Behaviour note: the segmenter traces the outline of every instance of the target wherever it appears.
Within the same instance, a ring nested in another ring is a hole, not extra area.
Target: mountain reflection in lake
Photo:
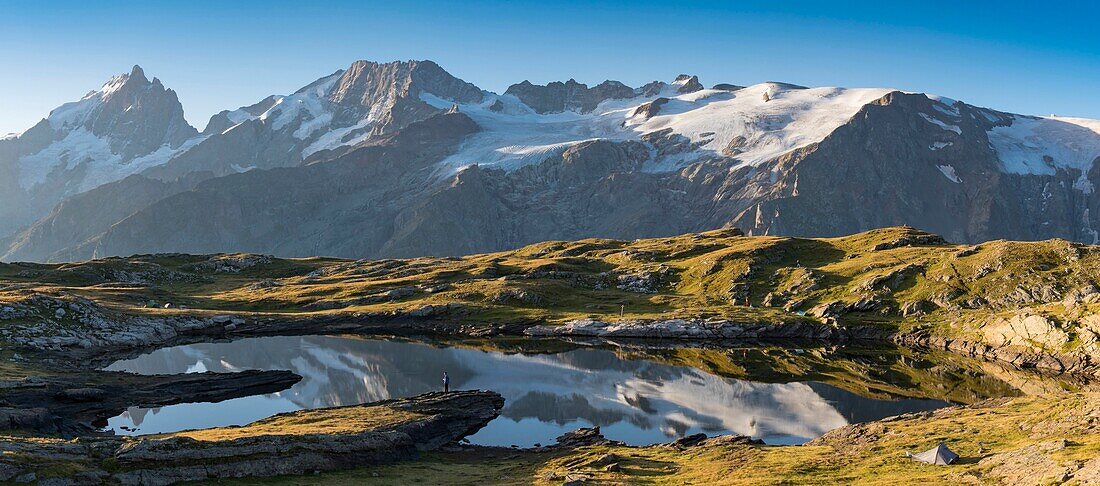
[[[552,354],[516,354],[455,347],[439,347],[423,343],[324,336],[250,338],[227,343],[202,343],[162,349],[133,359],[116,362],[106,369],[151,374],[215,371],[230,372],[248,369],[291,370],[304,379],[286,391],[213,403],[180,404],[156,409],[133,408],[109,420],[109,428],[121,434],[146,434],[225,425],[242,425],[276,413],[301,409],[357,404],[439,390],[444,369],[450,374],[452,389],[486,389],[500,392],[507,401],[501,416],[469,439],[476,444],[527,446],[552,443],[556,436],[579,427],[600,425],[606,437],[634,444],[655,443],[698,432],[742,434],[764,439],[768,443],[801,443],[854,420],[869,420],[911,411],[934,409],[948,405],[944,401],[912,399],[893,401],[869,399],[819,382],[761,383],[721,377],[689,367],[665,365],[642,359],[624,359],[608,349],[584,348]]]

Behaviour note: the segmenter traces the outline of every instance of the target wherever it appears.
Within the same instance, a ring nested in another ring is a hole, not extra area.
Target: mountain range
[[[805,87],[773,81],[745,86],[723,83],[706,88],[695,75],[633,87],[612,80],[590,87],[572,80],[539,85],[524,80],[498,95],[457,78],[430,60],[382,63],[358,61],[294,92],[214,115],[201,132],[189,125],[175,93],[136,67],[75,102],[64,104],[27,131],[0,139],[0,260],[62,261],[153,252],[248,252],[295,256],[324,255],[357,258],[456,255],[513,248],[537,241],[594,237],[633,239],[735,227],[754,235],[833,236],[893,225],[912,225],[960,242],[1061,238],[1088,243],[1100,243],[1100,200],[1093,189],[1100,180],[1100,121],[1052,116],[1038,117],[1001,112],[934,95],[879,88]]]

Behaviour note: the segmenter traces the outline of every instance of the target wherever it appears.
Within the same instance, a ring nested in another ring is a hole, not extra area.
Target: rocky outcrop
[[[375,114],[372,132],[378,134],[389,133],[442,112],[421,100],[420,95],[426,94],[461,103],[479,102],[482,98],[482,91],[475,86],[452,76],[432,61],[416,61],[381,63],[366,61],[357,61],[344,71],[326,98],[341,108],[334,116],[334,120],[346,123],[355,123],[371,114]]]
[[[625,320],[610,322],[592,319],[584,319],[553,326],[536,325],[525,330],[525,335],[543,337],[642,338],[699,340],[718,339],[744,340],[765,339],[793,339],[843,341],[863,340],[880,341],[886,338],[890,332],[880,327],[842,327],[819,323],[808,320],[793,320],[785,322],[772,322],[750,323],[721,320],[687,319],[645,320]]]
[[[661,107],[669,102],[669,98],[660,97],[652,101],[645,103],[636,108],[632,113],[632,117],[639,117],[647,120],[659,114]]]
[[[994,347],[1017,346],[1024,348],[1036,348],[1046,351],[1055,351],[1060,352],[1072,339],[1071,335],[1050,318],[1036,314],[1020,314],[1007,319],[998,318],[992,323],[985,325],[982,329],[984,341]]]
[[[677,87],[677,93],[683,94],[696,92],[704,89],[703,85],[699,82],[698,77],[693,75],[681,74],[674,80],[672,84]]]
[[[1100,479],[1096,472],[1100,470],[1100,458],[1073,465],[1061,464],[1052,457],[1067,448],[1067,440],[1057,439],[1042,442],[1012,450],[991,455],[982,459],[978,465],[989,470],[988,478],[997,480],[1004,484],[1030,484],[1059,483],[1071,478],[1080,484],[1093,484]]]
[[[1100,356],[1093,345],[1067,350],[1056,350],[1046,349],[1039,345],[1031,344],[1025,346],[990,344],[980,339],[941,336],[921,329],[894,334],[889,338],[896,344],[909,347],[928,349],[941,349],[988,361],[997,361],[1010,364],[1021,369],[1037,369],[1047,372],[1076,374],[1084,376],[1096,375],[1100,370]],[[1012,340],[1021,339],[1017,336],[1012,336]]]
[[[621,99],[634,97],[635,93],[633,89],[617,81],[608,80],[591,88],[584,84],[571,79],[566,82],[552,82],[546,85],[535,85],[526,80],[522,82],[511,86],[505,91],[505,95],[513,95],[536,112],[541,114],[550,113],[556,113],[570,110],[585,113],[592,111],[600,103],[609,99]]]
[[[927,349],[943,349],[984,360],[1007,363],[1020,368],[1040,369],[1047,372],[1091,375],[1100,371],[1100,319],[1085,318],[1085,324],[1076,328],[1083,341],[1072,349],[1066,349],[1068,335],[1047,319],[1036,316],[1019,317],[987,326],[988,335],[996,337],[986,342],[958,337],[944,337],[920,328],[900,332],[883,326],[867,325],[844,325],[834,317],[850,310],[846,307],[843,313],[813,309],[809,314],[823,314],[824,323],[807,319],[763,322],[739,322],[717,319],[701,319],[627,320],[609,321],[586,319],[572,321],[559,325],[534,325],[522,330],[525,335],[539,337],[630,338],[708,341],[723,340],[805,340],[839,342],[861,341],[874,342],[891,342],[903,346]],[[831,309],[824,303],[821,308]]]
[[[726,83],[720,83],[713,86],[712,89],[716,90],[727,91],[737,91],[744,88],[744,86],[742,86]]]
[[[288,371],[266,371],[248,370],[233,374],[201,373],[145,376],[126,373],[93,371],[27,378],[19,381],[0,381],[0,429],[68,436],[96,434],[107,418],[121,414],[127,407],[138,406],[151,408],[189,402],[215,402],[235,398],[285,390],[302,378]]]
[[[92,92],[79,102],[67,104],[55,110],[46,120],[52,129],[60,135],[82,128],[96,136],[107,140],[113,153],[125,160],[150,153],[165,145],[175,148],[198,133],[184,118],[183,108],[173,90],[165,88],[159,79],[148,80],[140,66],[135,65],[130,73],[114,77],[100,90]]]
[[[80,464],[60,479],[72,484],[95,484],[105,482],[124,484],[160,485],[209,478],[261,477],[343,469],[415,458],[422,452],[434,450],[474,433],[498,416],[504,401],[498,393],[484,391],[460,391],[449,393],[431,393],[410,398],[332,409],[317,409],[277,415],[251,425],[203,432],[214,435],[176,434],[127,438],[82,438],[71,441],[40,440],[11,437],[0,443],[0,481],[34,473],[42,460]],[[276,434],[263,427],[281,423],[295,424],[340,420],[336,417],[353,417],[355,421],[334,429],[312,430],[288,426]]]

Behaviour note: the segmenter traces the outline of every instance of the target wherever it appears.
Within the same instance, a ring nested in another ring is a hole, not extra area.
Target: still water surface
[[[132,408],[108,421],[108,427],[120,434],[147,434],[226,425],[242,425],[277,413],[303,409],[358,404],[440,390],[442,371],[450,373],[452,389],[487,389],[499,392],[507,399],[502,415],[469,439],[475,444],[531,446],[536,443],[549,444],[561,433],[598,424],[606,437],[636,445],[662,442],[693,433],[748,435],[772,444],[802,443],[851,422],[874,420],[901,413],[940,408],[949,404],[940,400],[916,399],[887,400],[867,398],[818,382],[762,383],[717,376],[694,368],[623,357],[609,349],[583,348],[554,353],[522,354],[412,342],[329,336],[247,338],[232,342],[202,343],[166,348],[113,364],[106,369],[147,374],[161,374],[210,371],[231,372],[249,369],[291,370],[304,379],[283,392],[234,399],[216,403],[188,403],[152,409]]]

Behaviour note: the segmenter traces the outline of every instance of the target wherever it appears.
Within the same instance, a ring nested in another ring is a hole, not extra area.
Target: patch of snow
[[[685,101],[673,100],[655,116],[641,124],[631,127],[639,134],[667,128],[692,140],[699,140],[702,133],[713,132],[714,136],[700,148],[718,154],[736,137],[744,137],[746,141],[744,151],[736,156],[742,163],[755,166],[795,149],[820,141],[849,120],[865,105],[884,96],[890,89],[849,89],[833,88],[787,89],[772,82],[753,86],[722,96],[705,96],[692,102],[689,109],[678,109]],[[771,94],[770,101],[765,102],[762,95],[766,90]]]
[[[691,75],[683,75],[679,77],[670,84],[672,86],[681,87],[686,85],[691,79]]]
[[[961,128],[955,125],[951,125],[924,113],[920,113],[920,116],[927,121],[936,125],[940,127],[945,130],[954,132],[961,135]]]
[[[933,101],[932,105],[934,109],[941,113],[952,117],[959,118],[962,116],[958,101],[947,97],[925,93],[924,96]]]
[[[943,105],[938,103],[934,103],[932,107],[941,113],[949,116],[956,117],[961,117],[961,114],[958,108],[953,106],[947,107]]]
[[[957,175],[954,167],[950,165],[937,165],[937,167],[942,174],[949,180],[957,184],[962,182]]]
[[[269,124],[273,130],[281,130],[295,120],[302,119],[302,126],[312,123],[311,128],[306,128],[309,132],[326,124],[331,120],[332,115],[326,95],[335,83],[339,80],[341,72],[322,79],[292,95],[278,97],[273,105],[257,118]],[[300,132],[296,129],[295,136]],[[327,116],[327,121],[323,121]]]
[[[302,151],[302,157],[305,158],[312,154],[322,150],[335,148],[346,145],[354,145],[362,141],[370,135],[370,131],[366,129],[371,125],[371,121],[366,117],[355,124],[350,126],[328,130],[323,133]],[[364,130],[361,134],[352,138],[345,140],[345,137],[359,130]]]
[[[946,108],[942,105],[937,103],[932,104],[933,108],[943,114],[950,116],[960,116],[957,109],[954,111],[950,109]]]
[[[418,95],[420,99],[431,106],[438,109],[450,109],[454,103],[454,102],[427,92],[422,92]]]
[[[237,110],[231,111],[225,114],[232,124],[237,125],[256,118],[258,117],[243,109],[239,109]]]
[[[333,117],[332,113],[326,113],[321,114],[310,120],[303,122],[293,134],[294,137],[303,140],[309,137],[313,132],[326,126],[332,121]]]
[[[231,164],[231,169],[238,173],[242,173],[256,168],[256,166],[253,166],[243,167],[237,164]]]
[[[1088,235],[1092,237],[1092,240],[1089,244],[1095,245],[1100,243],[1100,232],[1091,228],[1089,209],[1087,207],[1083,209],[1082,219],[1083,225],[1082,229],[1083,233]]]
[[[939,95],[931,94],[924,93],[924,96],[931,100],[942,104],[947,106],[954,107],[958,101],[954,99],[947,97]]]
[[[977,110],[985,119],[991,123],[997,123],[1002,121],[1002,117],[991,111],[985,109]]]
[[[1086,195],[1092,194],[1094,190],[1094,186],[1091,181],[1087,177],[1087,171],[1082,171],[1080,176],[1076,179],[1073,184],[1073,188],[1081,192]]]
[[[108,140],[96,136],[85,128],[81,127],[72,131],[60,140],[55,141],[37,153],[24,156],[19,158],[19,185],[26,190],[44,182],[52,171],[68,171],[83,163],[93,163],[105,161],[116,164],[121,162],[121,158],[112,152]]]
[[[231,126],[222,132],[221,133],[222,135],[226,134],[243,125],[246,122],[242,122]]]
[[[88,116],[112,94],[122,87],[129,79],[129,74],[124,74],[113,77],[98,90],[89,92],[79,101],[66,103],[53,110],[47,118],[51,127],[57,130],[76,127],[84,124]]]
[[[1100,155],[1100,120],[1063,117],[1035,117],[1015,116],[1010,126],[997,126],[988,132],[989,141],[999,157],[1005,172],[1021,174],[1054,174],[1057,168],[1071,168],[1087,172]]]
[[[929,148],[934,151],[939,150],[952,145],[954,143],[950,142],[941,142],[937,141],[932,144]]]

